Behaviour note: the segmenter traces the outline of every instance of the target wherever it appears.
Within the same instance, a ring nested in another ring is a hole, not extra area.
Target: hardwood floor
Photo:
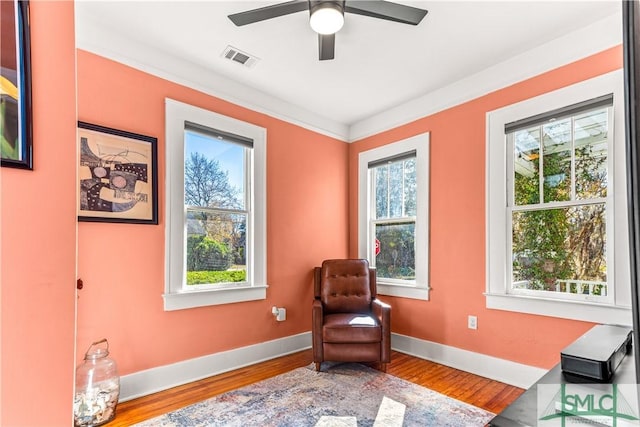
[[[296,368],[309,365],[312,361],[311,349],[300,352],[222,374],[122,403],[118,405],[116,418],[107,427],[127,426],[231,390],[278,375]],[[392,361],[387,368],[387,373],[495,413],[499,412],[518,397],[525,390],[422,359],[393,351]]]

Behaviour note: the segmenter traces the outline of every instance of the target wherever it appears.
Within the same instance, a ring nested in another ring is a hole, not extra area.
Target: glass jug
[[[105,338],[92,344],[85,354],[84,361],[76,368],[76,377],[74,403],[74,426],[79,427],[88,427],[99,426],[108,422],[114,418],[120,390],[120,383],[115,361],[109,358],[108,342]]]

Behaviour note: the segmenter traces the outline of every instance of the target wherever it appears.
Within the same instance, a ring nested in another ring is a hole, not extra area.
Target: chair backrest
[[[333,260],[325,260],[322,265],[316,273],[315,297],[320,299],[326,313],[366,313],[370,311],[371,300],[375,297],[375,270],[370,270],[367,259],[335,259]]]

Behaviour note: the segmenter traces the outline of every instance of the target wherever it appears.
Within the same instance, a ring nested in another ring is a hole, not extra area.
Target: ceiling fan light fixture
[[[316,32],[324,35],[333,34],[340,30],[344,23],[344,11],[340,4],[332,1],[328,1],[326,2],[320,2],[312,7],[310,17],[310,27]]]

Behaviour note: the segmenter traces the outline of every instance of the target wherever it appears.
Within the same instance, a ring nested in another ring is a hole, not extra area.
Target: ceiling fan
[[[237,27],[306,10],[310,11],[310,26],[318,33],[319,51],[319,60],[329,60],[334,59],[335,49],[335,34],[343,25],[345,12],[417,26],[429,11],[382,0],[295,0],[229,15],[228,17]]]

